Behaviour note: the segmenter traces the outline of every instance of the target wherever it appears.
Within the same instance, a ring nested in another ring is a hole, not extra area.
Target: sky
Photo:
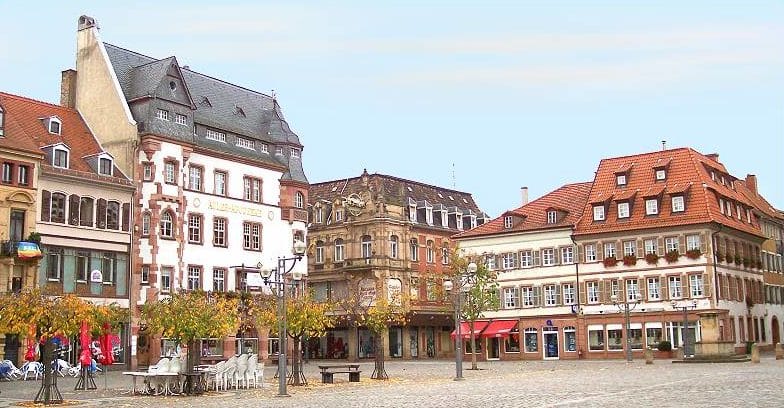
[[[236,1],[34,2],[0,0],[0,90],[57,103],[61,70],[75,67],[76,25],[81,14],[96,18],[104,41],[160,59],[173,55],[193,70],[258,91],[277,94],[287,120],[301,138],[306,173],[311,183],[359,176],[363,169],[472,193],[479,207],[494,217],[521,204],[520,187],[527,186],[531,200],[568,183],[591,181],[600,159],[660,150],[664,139],[668,148],[691,147],[705,154],[715,152],[733,175],[757,174],[760,192],[776,207],[784,208],[784,4],[778,1],[473,1]]]

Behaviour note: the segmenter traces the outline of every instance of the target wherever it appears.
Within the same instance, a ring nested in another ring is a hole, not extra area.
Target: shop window
[[[646,325],[646,345],[649,347],[654,348],[658,347],[659,342],[662,340],[662,327],[650,327]]]
[[[219,339],[202,339],[200,348],[202,356],[223,356],[223,341]]]
[[[634,350],[639,350],[643,349],[643,344],[642,327],[640,323],[630,325],[629,333],[629,337],[631,340],[631,348]]]
[[[605,349],[604,333],[602,325],[596,326],[589,326],[588,329],[589,351],[604,351]]]
[[[510,336],[506,337],[504,345],[504,349],[506,353],[520,353],[520,336],[519,329],[515,328],[510,332]]]
[[[623,331],[620,325],[608,325],[607,329],[608,351],[623,350]]]
[[[527,328],[524,330],[525,352],[538,352],[538,336],[537,329],[533,328]]]
[[[574,326],[568,326],[563,328],[564,336],[564,351],[569,352],[576,352],[576,330]]]

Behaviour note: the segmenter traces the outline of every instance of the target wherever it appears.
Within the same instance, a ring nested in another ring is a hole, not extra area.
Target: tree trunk
[[[471,319],[470,323],[471,347],[471,361],[472,365],[471,370],[478,370],[477,364],[476,349],[476,336],[474,335],[475,321]]]
[[[300,343],[299,338],[294,338],[293,344],[292,363],[292,369],[293,385],[298,386],[302,385],[300,378],[301,372],[301,367],[300,363],[301,359]]]
[[[194,367],[199,365],[201,352],[200,348],[198,347],[200,342],[199,340],[193,340],[187,343],[188,351],[186,361],[186,373],[193,373]]]
[[[57,379],[56,374],[52,370],[52,361],[54,357],[53,353],[55,346],[52,338],[48,338],[44,344],[41,358],[41,362],[43,365],[43,375],[42,384],[34,400],[35,403],[42,403],[45,405],[62,403],[63,399],[57,386]]]
[[[380,334],[374,334],[373,339],[374,339],[375,353],[375,365],[373,375],[370,377],[373,379],[384,380],[388,380],[388,375],[385,370],[384,361],[385,363],[384,355],[384,351],[382,339]]]

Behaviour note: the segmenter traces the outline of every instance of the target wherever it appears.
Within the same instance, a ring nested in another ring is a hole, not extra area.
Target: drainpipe
[[[716,240],[716,234],[722,231],[723,225],[719,223],[718,225],[718,229],[711,233],[711,237],[713,264],[713,283],[714,289],[712,295],[712,299],[714,303],[716,309],[718,309],[718,304],[719,300],[718,296],[718,292],[720,288],[720,283],[718,278],[717,265],[718,260],[716,253],[718,248],[718,244]],[[722,337],[723,339],[723,333],[721,333]],[[725,257],[727,256],[725,253]],[[734,332],[733,335],[734,338]]]
[[[137,139],[132,141],[133,149],[133,156],[131,162],[131,173],[130,178],[132,181],[134,188],[131,199],[131,207],[129,213],[130,217],[129,222],[130,243],[129,246],[129,267],[128,290],[129,309],[128,342],[126,357],[126,366],[133,370],[137,368],[138,362],[135,355],[132,355],[133,348],[132,345],[134,336],[133,323],[133,319],[135,308],[135,304],[133,300],[134,282],[134,274],[136,263],[134,248],[138,246],[136,242],[135,218],[134,214],[138,203],[139,193],[136,182],[137,160],[140,149],[140,145]]]
[[[579,279],[579,252],[577,249],[577,244],[575,240],[574,234],[570,234],[570,238],[574,246],[574,254],[575,258],[574,261],[576,281],[576,297],[575,295],[577,309],[576,312],[576,320],[578,323],[582,314],[582,309],[581,305]],[[575,346],[577,350],[578,359],[582,359],[581,349],[579,345],[579,334],[581,331],[579,325],[575,329]]]

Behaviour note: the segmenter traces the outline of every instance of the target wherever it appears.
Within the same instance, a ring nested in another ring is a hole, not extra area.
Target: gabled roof
[[[35,153],[43,154],[42,148],[60,144],[66,145],[70,152],[69,169],[57,169],[58,172],[90,173],[98,176],[85,159],[92,156],[105,152],[84,121],[78,111],[68,108],[15,95],[0,92],[0,101],[6,112],[6,124],[12,123],[11,127],[6,129],[6,138],[28,149],[32,148]],[[61,121],[61,131],[59,135],[50,133],[41,118],[47,118],[56,115]],[[113,170],[113,176],[100,176],[129,184],[128,178],[115,166]],[[47,168],[46,163],[43,168]]]
[[[582,215],[592,183],[588,182],[565,185],[523,206],[513,210],[507,211],[499,217],[494,219],[487,223],[467,231],[454,235],[453,239],[462,239],[497,234],[503,234],[515,232],[521,232],[554,228],[573,227]],[[555,224],[547,224],[547,209],[559,208],[568,213]],[[504,218],[509,215],[522,217],[523,221],[519,223],[509,230],[504,227]]]
[[[760,194],[758,192],[752,191],[744,180],[737,180],[735,183],[736,189],[747,198],[754,206],[756,210],[757,210],[766,216],[773,219],[780,217],[780,211],[774,207]]]
[[[750,201],[734,189],[731,184],[735,180],[714,155],[707,156],[689,148],[677,148],[628,156],[602,159],[597,170],[590,195],[589,203],[604,202],[603,198],[625,194],[629,191],[640,191],[632,200],[639,201],[639,205],[631,205],[631,216],[618,223],[615,205],[609,207],[604,221],[593,221],[592,205],[587,205],[576,230],[576,235],[593,234],[629,230],[655,228],[715,222],[755,235],[761,235],[758,223],[753,218],[751,224],[747,222],[745,216],[740,220],[736,217],[728,217],[720,212],[718,197],[730,199],[747,207],[753,207]],[[629,163],[635,163],[634,167],[627,178],[627,185],[620,187],[616,185],[615,175],[617,170]],[[644,200],[654,196],[661,197],[658,216],[646,216]],[[686,198],[685,212],[671,214],[670,196],[684,194]],[[655,168],[661,168],[663,162],[667,164],[666,180],[660,181],[655,180]],[[722,184],[721,180],[713,181],[711,177],[711,170],[725,173],[728,185]]]
[[[28,133],[28,131],[24,125],[24,120],[20,121],[21,117],[17,116],[14,112],[20,109],[15,101],[16,96],[0,92],[0,106],[2,106],[4,111],[3,126],[3,135],[0,139],[0,148],[5,149],[13,150],[30,154],[43,155],[37,144]]]

